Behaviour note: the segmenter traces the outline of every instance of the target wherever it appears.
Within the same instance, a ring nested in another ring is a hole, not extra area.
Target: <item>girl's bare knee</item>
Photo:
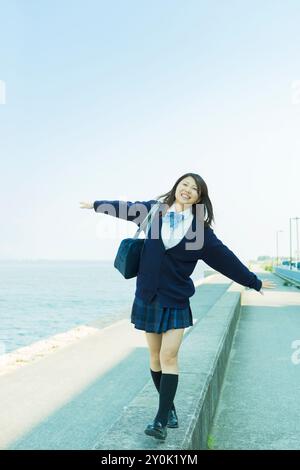
[[[160,363],[165,366],[169,366],[176,365],[177,363],[177,354],[171,353],[162,352],[160,355]]]
[[[160,363],[160,353],[158,352],[154,352],[150,351],[150,357],[151,361],[155,363],[155,362]]]
[[[152,370],[156,371],[160,371],[161,369],[160,356],[159,352],[153,352],[155,353],[150,353],[150,366]]]

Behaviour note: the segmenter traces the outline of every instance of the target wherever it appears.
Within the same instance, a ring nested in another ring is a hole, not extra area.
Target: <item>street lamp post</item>
[[[299,258],[299,240],[298,225],[298,221],[300,218],[300,217],[294,217],[296,218],[292,218],[292,220],[296,220],[296,241],[297,245],[296,258],[296,267],[297,269]]]
[[[290,222],[290,269],[292,269],[292,220],[296,220],[296,237],[297,243],[296,260],[296,268],[297,266],[299,255],[299,240],[298,225],[298,221],[300,218],[300,217],[289,218]]]
[[[278,257],[279,259],[278,254],[278,233],[280,233],[284,231],[282,230],[277,230],[276,233],[276,260],[277,260],[276,264],[278,267],[279,262],[278,264]]]

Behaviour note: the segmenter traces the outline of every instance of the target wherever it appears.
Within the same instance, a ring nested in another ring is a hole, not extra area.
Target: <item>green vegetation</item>
[[[209,450],[213,450],[214,446],[214,437],[212,435],[208,435],[207,443],[207,447]]]
[[[271,264],[266,264],[268,265],[264,265],[263,268],[265,270],[271,272],[273,272],[273,265]]]

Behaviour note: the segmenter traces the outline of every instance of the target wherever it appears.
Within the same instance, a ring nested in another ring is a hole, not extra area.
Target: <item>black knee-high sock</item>
[[[162,372],[161,370],[159,371],[154,371],[150,368],[151,375],[155,386],[159,394],[160,390],[160,384]],[[172,408],[175,412],[176,410],[173,402],[171,408],[171,410]]]
[[[178,382],[178,374],[166,374],[162,373],[161,377],[160,386],[159,408],[155,420],[160,421],[163,426],[166,426],[168,418],[168,414],[174,399],[176,393]]]

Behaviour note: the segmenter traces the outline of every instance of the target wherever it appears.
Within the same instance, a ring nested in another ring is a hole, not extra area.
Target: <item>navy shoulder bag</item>
[[[157,203],[152,207],[147,216],[141,224],[133,238],[127,238],[122,241],[119,247],[116,257],[114,261],[114,266],[123,276],[126,279],[132,278],[137,276],[141,254],[145,239],[138,239],[139,235],[146,224],[147,226],[148,221],[154,213],[161,203]],[[149,224],[150,226],[151,219]]]

